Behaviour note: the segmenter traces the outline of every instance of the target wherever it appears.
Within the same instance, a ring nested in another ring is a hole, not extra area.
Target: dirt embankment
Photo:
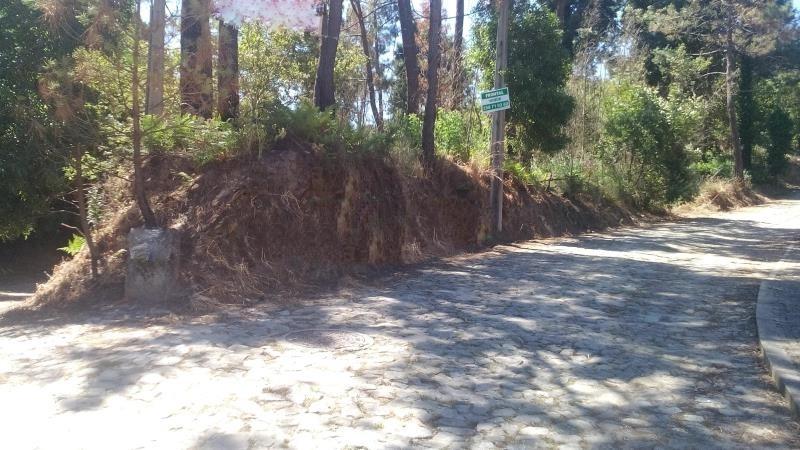
[[[270,152],[262,157],[242,157],[214,163],[197,170],[182,158],[153,157],[148,166],[150,194],[162,225],[182,231],[181,275],[188,294],[198,298],[247,303],[334,281],[343,275],[360,269],[412,263],[435,257],[476,249],[486,244],[489,176],[443,160],[430,176],[416,176],[405,173],[389,158],[375,155],[331,155],[319,149],[294,146]],[[505,180],[504,240],[516,240],[563,235],[633,222],[634,214],[620,206],[587,198],[569,199],[555,193],[534,189],[513,180]],[[88,255],[84,252],[57,267],[51,281],[40,286],[34,299],[39,304],[72,304],[81,300],[120,299],[124,280],[126,232],[140,222],[138,211],[125,196],[111,201],[119,212],[98,230],[98,246],[103,255],[101,279],[88,281]]]

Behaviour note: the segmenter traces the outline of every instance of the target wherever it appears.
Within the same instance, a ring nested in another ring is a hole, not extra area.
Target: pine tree
[[[181,108],[183,112],[197,115],[206,118],[211,118],[213,111],[212,58],[212,52],[210,28],[210,0],[182,0],[181,19],[181,54],[180,77]]]
[[[420,72],[418,58],[419,50],[416,43],[416,23],[413,16],[413,11],[410,0],[398,0],[398,10],[401,27],[402,43],[402,51],[406,76],[406,82],[407,104],[406,111],[409,115],[418,113],[420,104],[419,85]]]
[[[239,83],[238,38],[239,31],[237,27],[226,23],[220,19],[219,23],[218,44],[218,109],[220,117],[224,122],[238,117],[239,101]]]
[[[319,60],[315,82],[314,102],[317,107],[322,110],[332,107],[336,104],[335,95],[334,71],[342,21],[342,0],[330,0],[322,16]]]
[[[149,29],[150,35],[148,50],[148,58],[147,89],[145,102],[145,113],[149,114],[160,115],[163,113],[164,91],[164,64],[166,0],[153,0],[151,5]]]
[[[721,57],[722,73],[724,79],[726,112],[729,131],[729,146],[734,162],[734,177],[740,180],[744,178],[745,160],[742,149],[736,103],[737,93],[737,77],[740,57],[761,55],[773,51],[781,38],[788,6],[777,0],[691,0],[678,7],[672,4],[663,8],[649,8],[651,31],[660,32],[675,40],[690,40],[700,53]]]
[[[422,131],[422,161],[423,165],[426,169],[430,169],[433,164],[435,155],[434,140],[434,130],[437,113],[438,87],[438,72],[441,55],[439,46],[441,27],[441,17],[442,5],[441,0],[430,0],[430,21],[428,37],[428,52],[427,83],[428,85]]]

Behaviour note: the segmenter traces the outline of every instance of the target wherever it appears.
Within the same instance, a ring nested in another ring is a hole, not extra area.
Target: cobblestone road
[[[522,243],[417,268],[385,283],[280,311],[257,309],[231,312],[221,319],[155,320],[128,309],[20,323],[4,322],[0,331],[0,449],[220,448],[225,449],[283,447],[303,449],[442,447],[463,448],[800,448],[800,429],[770,382],[758,356],[754,315],[758,279],[772,271],[787,242],[798,239],[800,201],[787,200],[740,211],[569,239]]]

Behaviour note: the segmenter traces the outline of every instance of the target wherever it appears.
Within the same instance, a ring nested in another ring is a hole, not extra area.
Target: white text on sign
[[[508,87],[482,92],[480,94],[481,112],[494,112],[511,108],[510,107],[510,97]]]

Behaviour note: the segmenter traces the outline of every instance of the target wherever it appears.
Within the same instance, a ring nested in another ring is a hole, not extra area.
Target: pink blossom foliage
[[[213,0],[213,11],[215,16],[227,23],[238,26],[245,22],[258,22],[273,28],[283,27],[296,30],[311,31],[318,29],[320,21],[320,17],[316,15],[316,8],[317,0]]]

